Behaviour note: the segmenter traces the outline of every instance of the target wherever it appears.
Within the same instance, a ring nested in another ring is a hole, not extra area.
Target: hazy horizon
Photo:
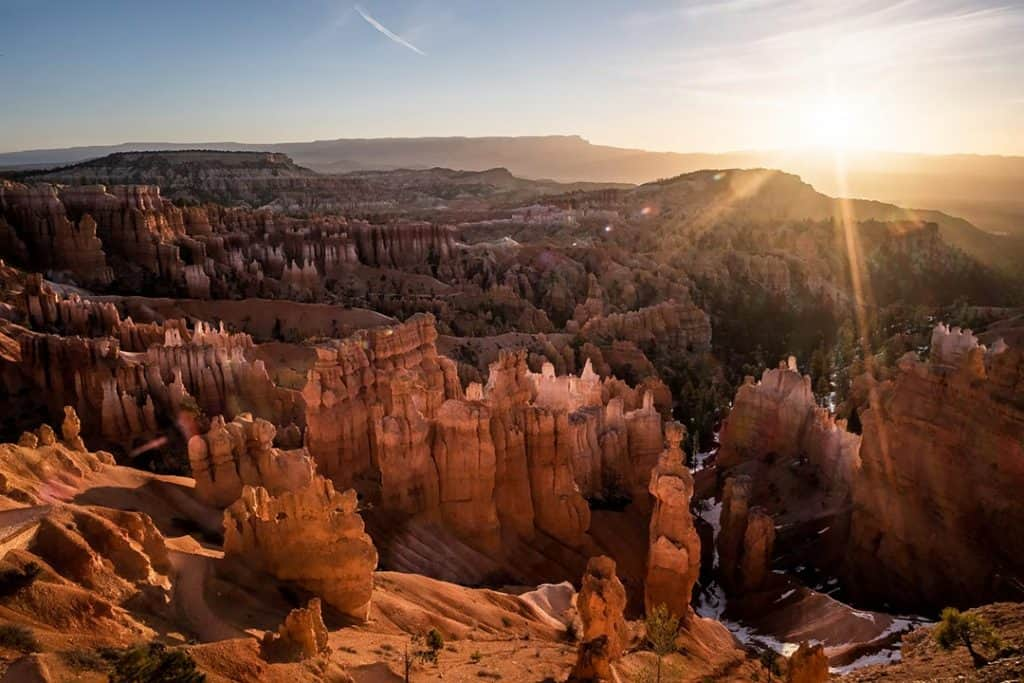
[[[107,147],[150,144],[159,145],[198,145],[197,149],[207,149],[211,151],[224,151],[211,146],[226,144],[247,146],[270,145],[295,145],[341,141],[428,140],[459,140],[553,138],[579,138],[585,143],[599,147],[613,147],[618,149],[667,154],[721,156],[740,155],[779,155],[788,154],[798,158],[801,154],[818,155],[831,158],[831,149],[821,145],[811,145],[795,148],[730,148],[718,150],[700,149],[656,149],[625,145],[618,145],[590,139],[586,136],[576,133],[556,133],[526,133],[519,135],[484,134],[478,135],[384,135],[369,137],[338,136],[312,139],[290,139],[254,140],[234,139],[212,140],[184,139],[128,139],[104,142],[18,149],[0,149],[0,154],[94,147]],[[1004,157],[1015,158],[1024,156],[1024,150],[1014,153],[959,151],[911,151],[900,149],[859,148],[845,151],[847,157],[865,157],[873,155],[941,157],[954,156]]]
[[[0,152],[140,142],[289,142],[343,138],[579,135],[595,144],[658,151],[713,153],[834,147],[911,153],[1021,155],[1024,147],[1024,6],[1002,5],[993,0],[908,0],[894,4],[868,0],[828,3],[737,0],[644,3],[643,7],[622,7],[608,0],[577,7],[516,2],[482,6],[467,2],[311,2],[296,6],[273,2],[207,4],[193,1],[158,7],[123,2],[39,4],[25,0],[7,0],[0,9],[0,87],[11,95],[0,132]]]

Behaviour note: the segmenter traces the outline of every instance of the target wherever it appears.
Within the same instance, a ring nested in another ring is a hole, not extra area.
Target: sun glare
[[[835,149],[848,149],[862,146],[865,141],[865,130],[861,119],[858,115],[858,109],[852,101],[836,96],[829,95],[811,104],[805,129],[810,145]]]

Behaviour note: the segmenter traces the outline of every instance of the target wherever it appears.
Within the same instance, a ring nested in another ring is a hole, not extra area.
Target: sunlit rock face
[[[83,481],[95,473],[103,471],[115,463],[111,454],[103,451],[90,452],[86,449],[79,435],[80,425],[77,414],[71,406],[65,406],[65,416],[61,429],[61,440],[49,425],[43,424],[38,429],[23,433],[16,444],[0,444],[0,502],[4,508],[27,505],[40,506],[71,498]]]
[[[317,347],[318,359],[303,390],[306,406],[306,444],[320,471],[341,487],[356,485],[361,479],[376,477],[377,470],[386,478],[392,469],[388,455],[401,455],[410,460],[404,469],[415,469],[406,476],[423,477],[430,449],[428,421],[432,419],[445,400],[461,398],[462,392],[453,361],[438,355],[435,344],[437,334],[432,316],[422,315],[395,327],[363,331],[331,346]],[[420,451],[411,455],[396,452],[389,446],[403,444],[406,451]]]
[[[329,652],[328,639],[329,634],[322,617],[320,598],[312,598],[306,606],[293,609],[287,616],[276,632],[267,631],[260,643],[261,656],[268,661],[300,661]]]
[[[311,482],[314,476],[315,466],[305,449],[283,451],[272,446],[277,431],[273,424],[245,413],[226,424],[221,416],[213,419],[210,429],[204,434],[193,436],[188,443],[188,453],[193,477],[196,481],[196,494],[203,501],[218,507],[225,507],[235,501],[241,494],[244,486],[262,486],[273,495],[290,490],[301,489]]]
[[[931,360],[923,363],[909,354],[899,362],[899,371],[893,379],[878,383],[865,376],[859,388],[867,403],[861,413],[864,439],[859,453],[862,464],[854,490],[850,545],[843,575],[851,590],[859,597],[909,606],[941,607],[947,604],[976,604],[1018,594],[1014,578],[1024,575],[1024,510],[1019,503],[1024,474],[1024,352],[995,343],[991,350],[979,345],[969,332],[938,326],[933,334]]]
[[[303,488],[273,496],[265,488],[245,486],[242,496],[225,511],[224,522],[225,534],[224,547],[225,557],[240,560],[250,567],[267,573],[279,580],[292,581],[320,597],[328,604],[342,613],[360,620],[367,619],[373,587],[373,573],[378,561],[377,552],[357,510],[357,497],[352,489],[339,493],[328,480],[318,477]]]
[[[719,547],[724,585],[750,591],[748,576],[763,573],[761,558],[752,566],[744,556],[744,548],[768,549],[773,545],[767,520],[750,530],[754,507],[764,506],[768,514],[830,532],[828,544],[815,540],[816,556],[804,558],[813,564],[829,555],[828,568],[836,571],[854,599],[916,610],[936,609],[950,602],[969,606],[1015,595],[1014,577],[1022,575],[1022,512],[1014,493],[1024,480],[1024,410],[1021,406],[1023,363],[1021,351],[998,341],[987,349],[968,331],[938,325],[933,332],[930,360],[924,363],[910,353],[899,361],[895,376],[880,382],[868,373],[855,382],[854,395],[864,432],[858,437],[815,405],[807,378],[801,378],[793,366],[767,371],[759,384],[749,380],[737,393],[734,407],[723,427],[719,467],[726,487]],[[784,499],[769,494],[773,485],[789,485],[794,493]],[[803,474],[806,462],[814,466],[809,479]]]
[[[628,638],[628,630],[624,617],[626,602],[626,592],[616,573],[616,563],[607,556],[592,557],[588,563],[576,604],[582,624],[582,631],[577,660],[569,679],[573,681],[612,680],[611,662],[621,657]]]
[[[822,644],[810,645],[806,642],[801,642],[797,650],[788,658],[785,683],[823,683],[829,679],[829,663]]]
[[[223,415],[227,420],[248,411],[284,427],[302,419],[301,398],[296,391],[276,386],[261,359],[251,360],[255,346],[249,334],[228,332],[224,327],[172,318],[156,323],[136,323],[129,317],[123,318],[112,304],[58,293],[37,275],[27,277],[21,296],[30,328],[17,327],[10,332],[18,342],[18,355],[1,363],[3,381],[9,391],[24,391],[46,407],[55,420],[67,405],[76,409],[82,438],[124,452],[182,424],[184,414],[206,424],[206,416]],[[187,438],[196,430],[181,427]]]
[[[320,470],[341,486],[354,485],[387,510],[442,523],[472,545],[491,554],[501,552],[504,538],[531,539],[538,530],[573,548],[585,545],[590,524],[589,498],[640,496],[661,445],[661,419],[651,393],[596,374],[588,362],[580,375],[557,375],[549,362],[537,374],[528,369],[525,352],[502,352],[491,366],[486,387],[473,382],[463,392],[451,360],[437,353],[434,319],[418,315],[400,326],[364,332],[321,349],[303,393],[306,405],[306,443]]]
[[[685,436],[685,428],[677,422],[670,422],[665,429],[666,447],[651,475],[649,491],[655,502],[650,523],[650,540],[645,587],[645,605],[648,612],[663,604],[670,612],[686,620],[691,613],[690,604],[692,590],[699,576],[700,564],[700,542],[690,511],[690,500],[693,494],[693,478],[684,463],[684,454],[680,445]]]
[[[823,473],[825,485],[836,490],[839,495],[847,495],[855,472],[859,465],[857,453],[860,445],[860,437],[847,431],[845,421],[833,419],[826,409],[819,407],[812,392],[810,377],[799,375],[794,358],[790,358],[787,364],[764,372],[759,383],[748,377],[737,392],[734,403],[721,431],[718,464],[724,470],[746,463],[799,457],[807,459]]]

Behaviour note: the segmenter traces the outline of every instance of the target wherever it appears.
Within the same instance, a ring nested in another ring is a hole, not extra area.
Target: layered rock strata
[[[763,462],[770,459],[805,458],[822,472],[824,485],[835,490],[838,496],[847,496],[859,464],[858,455],[860,440],[858,436],[847,431],[845,420],[834,420],[825,408],[819,407],[812,392],[810,377],[797,372],[795,359],[791,357],[788,362],[777,369],[766,370],[758,384],[749,376],[738,390],[731,410],[722,427],[717,462],[723,471],[748,462]]]
[[[117,337],[87,338],[23,332],[20,337],[20,358],[13,370],[23,384],[42,392],[52,415],[61,416],[65,404],[75,407],[87,435],[102,437],[105,443],[125,447],[158,433],[161,424],[176,423],[184,412],[232,417],[248,410],[284,426],[302,418],[299,393],[275,386],[261,360],[249,361],[246,355],[252,351],[252,342],[248,335],[231,334],[197,323],[192,333],[175,326],[158,328],[160,342],[147,346],[145,352],[123,350]],[[121,324],[119,330],[128,340],[138,339],[133,325]]]
[[[329,634],[322,618],[320,599],[314,598],[304,607],[292,609],[276,632],[266,632],[260,643],[261,655],[269,661],[299,661],[317,656],[329,652],[328,639]]]

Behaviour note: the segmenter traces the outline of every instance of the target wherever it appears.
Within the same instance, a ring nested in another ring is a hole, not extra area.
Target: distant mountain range
[[[222,142],[196,143],[163,143],[151,142],[0,153],[0,168],[44,168],[80,162],[118,152],[200,149],[286,153],[297,164],[322,173],[343,173],[357,170],[420,169],[439,167],[475,171],[504,167],[517,177],[568,182],[576,181],[641,183],[703,169],[748,168],[776,168],[799,175],[821,191],[834,196],[858,197],[896,203],[902,206],[943,210],[965,218],[989,232],[1024,235],[1024,157],[858,153],[845,158],[845,173],[838,174],[835,156],[822,152],[793,153],[756,151],[717,154],[657,152],[592,144],[579,136],[538,136],[530,137],[478,137],[346,139],[272,144]]]

